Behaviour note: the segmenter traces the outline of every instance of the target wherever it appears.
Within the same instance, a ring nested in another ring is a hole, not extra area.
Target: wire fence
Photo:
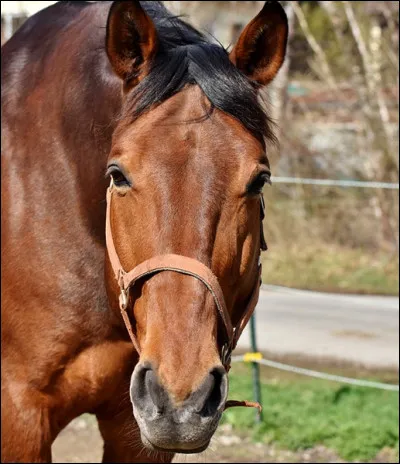
[[[399,197],[399,181],[395,177],[392,182],[365,181],[356,177],[343,179],[333,177],[327,178],[299,174],[297,176],[271,176],[272,186],[265,188],[264,194],[269,214],[265,223],[265,233],[273,247],[274,259],[277,258],[285,265],[282,260],[295,259],[294,255],[299,249],[299,258],[304,257],[316,247],[327,253],[334,248],[343,250],[345,257],[352,253],[358,256],[364,267],[373,266],[374,272],[380,273],[376,263],[383,261],[398,249]],[[305,267],[304,279],[308,278],[306,274],[311,276],[312,268]],[[329,254],[322,254],[322,261]],[[283,280],[287,282],[290,272]],[[278,255],[277,250],[283,251]],[[341,262],[345,263],[345,258]]]
[[[282,177],[280,176],[276,177],[272,176],[271,179],[272,183],[298,184],[309,185],[333,186],[353,188],[362,187],[362,188],[383,189],[399,190],[399,183],[393,183],[381,182],[369,181],[347,180],[321,179],[304,178],[288,177]]]
[[[353,385],[361,387],[374,388],[385,390],[399,391],[399,385],[390,384],[346,377],[312,370],[286,364],[262,358],[258,353],[247,353],[244,355],[233,356],[231,360],[233,362],[247,362],[256,363],[270,367],[294,373],[311,377]]]
[[[359,387],[372,388],[383,390],[399,392],[399,385],[352,378],[317,371],[266,359],[264,359],[257,349],[257,344],[255,336],[255,321],[253,315],[251,319],[252,324],[250,328],[251,334],[251,345],[252,352],[232,357],[232,363],[239,362],[244,362],[252,364],[253,372],[253,380],[254,398],[256,402],[261,403],[260,375],[258,367],[262,365],[277,369],[323,380],[332,381]],[[304,178],[277,176],[277,177],[272,176],[271,180],[273,184],[300,184],[305,185],[328,186],[343,188],[353,188],[399,190],[399,183],[379,182],[371,181],[326,179]],[[256,410],[256,423],[262,421],[262,412]]]

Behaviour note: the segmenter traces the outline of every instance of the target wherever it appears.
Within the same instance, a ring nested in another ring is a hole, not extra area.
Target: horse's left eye
[[[261,194],[265,183],[267,183],[271,184],[270,175],[270,174],[266,172],[262,172],[262,173],[258,175],[255,179],[250,182],[247,187],[247,194],[252,195],[256,195]]]

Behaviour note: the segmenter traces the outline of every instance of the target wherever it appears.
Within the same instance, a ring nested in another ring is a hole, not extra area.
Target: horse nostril
[[[152,369],[148,369],[145,375],[145,385],[148,392],[153,403],[156,407],[158,412],[163,412],[166,406],[166,402],[168,401],[168,396],[164,388],[160,384],[156,375]]]
[[[145,365],[137,366],[136,370],[134,373],[131,384],[131,395],[132,401],[136,404],[138,408],[143,410],[147,409],[148,410],[156,408],[157,412],[160,413],[164,411],[169,401],[167,392],[164,389],[159,382],[156,374],[150,364],[146,363]]]
[[[227,378],[225,370],[221,367],[212,369],[201,386],[192,396],[193,406],[196,412],[205,417],[215,415],[224,403],[227,395]]]

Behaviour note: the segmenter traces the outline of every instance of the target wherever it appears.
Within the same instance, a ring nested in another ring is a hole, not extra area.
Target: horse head
[[[112,4],[107,23],[106,50],[113,71],[121,78],[121,91],[124,105],[114,134],[106,172],[112,180],[108,201],[108,224],[112,250],[108,247],[106,262],[106,282],[110,305],[114,311],[126,310],[127,323],[140,356],[131,378],[131,395],[134,416],[140,428],[143,443],[150,448],[163,451],[198,452],[207,447],[224,409],[228,391],[226,350],[232,351],[232,338],[243,321],[245,311],[259,282],[259,256],[262,239],[260,231],[260,206],[262,190],[270,175],[265,139],[272,138],[271,123],[257,97],[258,89],[272,81],[284,60],[287,37],[287,22],[285,12],[278,2],[266,2],[262,10],[245,28],[231,52],[212,42],[180,20],[172,17],[156,18],[138,2],[117,1]],[[145,270],[124,282],[127,270],[134,270],[144,263]]]

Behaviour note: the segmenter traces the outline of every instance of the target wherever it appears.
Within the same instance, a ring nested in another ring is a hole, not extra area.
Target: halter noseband
[[[198,260],[181,255],[173,254],[159,255],[144,261],[128,272],[123,269],[114,244],[111,228],[111,199],[113,184],[112,180],[107,192],[106,231],[106,246],[113,271],[120,288],[119,305],[123,319],[135,349],[140,355],[140,349],[138,340],[133,330],[127,311],[129,307],[129,290],[136,282],[145,277],[164,271],[172,271],[194,277],[203,283],[213,296],[216,305],[224,326],[224,342],[221,348],[221,362],[228,373],[230,367],[231,354],[237,344],[239,338],[254,311],[256,305],[258,301],[261,282],[261,263],[259,263],[257,279],[245,310],[237,325],[233,327],[226,305],[222,289],[215,274],[206,266]],[[264,237],[262,223],[264,216],[264,201],[261,195],[260,211],[261,227],[260,246],[262,251],[267,249]]]

